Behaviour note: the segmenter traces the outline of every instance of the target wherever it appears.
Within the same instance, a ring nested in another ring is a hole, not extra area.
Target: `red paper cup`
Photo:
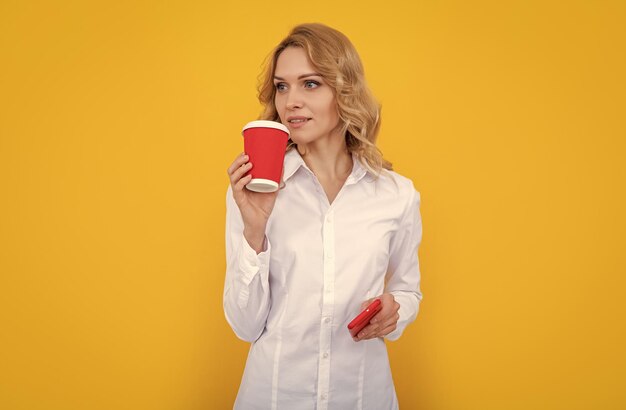
[[[250,122],[244,126],[242,133],[244,140],[244,150],[253,166],[250,172],[252,179],[246,186],[247,189],[257,192],[274,192],[278,189],[282,175],[284,158],[287,144],[289,137],[289,131],[287,127],[280,123],[272,121],[258,120]]]

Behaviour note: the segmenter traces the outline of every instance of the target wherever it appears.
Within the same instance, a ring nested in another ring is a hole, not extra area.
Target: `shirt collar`
[[[300,154],[298,152],[296,147],[292,147],[285,155],[283,174],[283,181],[287,181],[289,179],[302,167],[312,174],[312,172],[306,165]],[[351,173],[346,180],[346,185],[348,185],[356,183],[364,177],[368,172],[359,159],[353,154],[351,154],[353,161],[353,168]]]
[[[300,167],[308,169],[302,158],[298,152],[296,147],[292,147],[285,155],[283,171],[283,181],[286,181],[291,178]]]

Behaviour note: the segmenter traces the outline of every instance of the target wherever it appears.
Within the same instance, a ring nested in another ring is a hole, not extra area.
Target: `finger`
[[[389,307],[389,304],[386,308],[384,307],[374,316],[370,322],[373,323],[386,323],[390,321],[397,321],[397,318],[400,318],[398,313],[400,305],[395,301],[394,304]]]
[[[382,329],[388,328],[388,327],[396,325],[400,317],[398,311],[392,311],[389,316],[384,316],[380,314],[374,317],[370,323],[373,325],[377,325],[379,330],[377,331],[380,333]]]
[[[399,315],[398,313],[400,305],[395,300],[394,296],[389,293],[384,293],[378,297],[382,303],[382,308],[371,320],[369,324],[364,328],[353,338],[355,341],[366,340],[378,337],[382,337],[394,330],[399,319]],[[364,309],[375,297],[362,303]]]
[[[380,311],[373,316],[369,323],[372,324],[377,324],[383,322],[388,319],[388,316],[384,310],[385,309],[381,309]]]
[[[362,309],[364,309],[375,300],[377,299],[381,302],[379,311],[377,315],[375,317],[382,314],[382,315],[386,315],[389,309],[389,302],[386,297],[386,294],[383,294],[376,297],[372,298],[371,298],[362,303]]]
[[[361,336],[355,338],[355,341],[368,340],[380,337],[384,337],[395,330],[397,326],[393,325],[392,325],[379,330],[373,333]]]
[[[247,175],[238,180],[233,189],[235,195],[235,192],[240,193],[244,188],[250,181],[252,177],[251,175]]]
[[[372,322],[376,323],[377,322],[384,322],[395,315],[398,311],[400,306],[395,300],[395,299],[392,295],[387,293],[388,294],[382,294],[380,298],[382,303],[382,307],[379,313],[373,318]]]
[[[369,299],[368,299],[361,304],[361,310],[363,310],[373,302],[375,298],[371,298]]]
[[[378,336],[382,337],[395,329],[397,325],[398,321],[400,317],[399,313],[397,311],[387,318],[381,318],[378,323],[379,329],[377,332]]]
[[[395,323],[382,329],[379,333],[380,337],[384,337],[395,331],[397,327]]]
[[[385,317],[385,313],[381,307],[381,310],[376,313],[365,327],[361,330],[357,336],[358,339],[368,339],[371,334],[376,332],[382,322],[383,322],[389,319]],[[372,299],[363,303],[363,308],[367,307],[375,298]]]
[[[397,312],[393,314],[389,317],[385,317],[381,315],[380,311],[370,322],[370,324],[363,329],[357,336],[357,340],[364,340],[371,339],[377,337],[382,337],[396,329],[397,323],[399,319],[399,315]]]
[[[248,162],[243,164],[233,172],[230,176],[231,183],[233,186],[237,185],[238,181],[248,172],[249,172],[252,167],[252,164]]]
[[[379,325],[381,329],[387,328],[391,326],[395,326],[397,323],[399,319],[399,314],[397,313],[392,316],[384,321],[381,321],[380,325]]]
[[[232,175],[233,172],[239,168],[242,164],[246,163],[249,159],[249,158],[245,153],[241,153],[240,155],[236,157],[232,164],[230,166],[227,171],[228,175]]]
[[[359,340],[365,340],[370,339],[375,337],[379,330],[380,326],[377,324],[370,324],[365,327],[357,334],[356,339]]]
[[[228,169],[228,176],[232,178],[232,176],[240,170],[242,166],[244,166],[248,161],[247,156],[243,155],[243,156],[238,157],[231,165]]]
[[[380,337],[384,337],[395,330],[397,326],[395,322],[390,325],[385,327],[377,327],[376,330],[366,334],[360,333],[356,341],[373,339]]]

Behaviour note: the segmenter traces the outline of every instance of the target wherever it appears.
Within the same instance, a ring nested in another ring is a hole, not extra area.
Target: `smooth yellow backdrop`
[[[255,89],[261,63],[274,45],[298,22],[319,21],[338,28],[352,39],[363,59],[370,86],[384,107],[380,146],[397,171],[411,178],[422,195],[424,234],[421,250],[424,301],[417,321],[389,348],[398,395],[403,409],[450,410],[539,409],[626,409],[625,232],[626,5],[620,1],[376,1],[174,2],[158,1],[2,1],[0,14],[0,408],[8,410],[98,409],[167,410],[231,409],[249,346],[235,337],[224,319],[221,302],[225,264],[223,234],[227,166],[242,149],[240,128],[260,112]]]

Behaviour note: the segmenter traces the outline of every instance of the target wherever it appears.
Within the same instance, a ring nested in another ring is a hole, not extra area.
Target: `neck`
[[[298,150],[304,161],[307,166],[316,175],[318,179],[329,180],[344,180],[350,174],[353,164],[352,157],[348,151],[344,138],[335,138],[331,139],[319,140],[314,143],[302,146],[298,144]]]

